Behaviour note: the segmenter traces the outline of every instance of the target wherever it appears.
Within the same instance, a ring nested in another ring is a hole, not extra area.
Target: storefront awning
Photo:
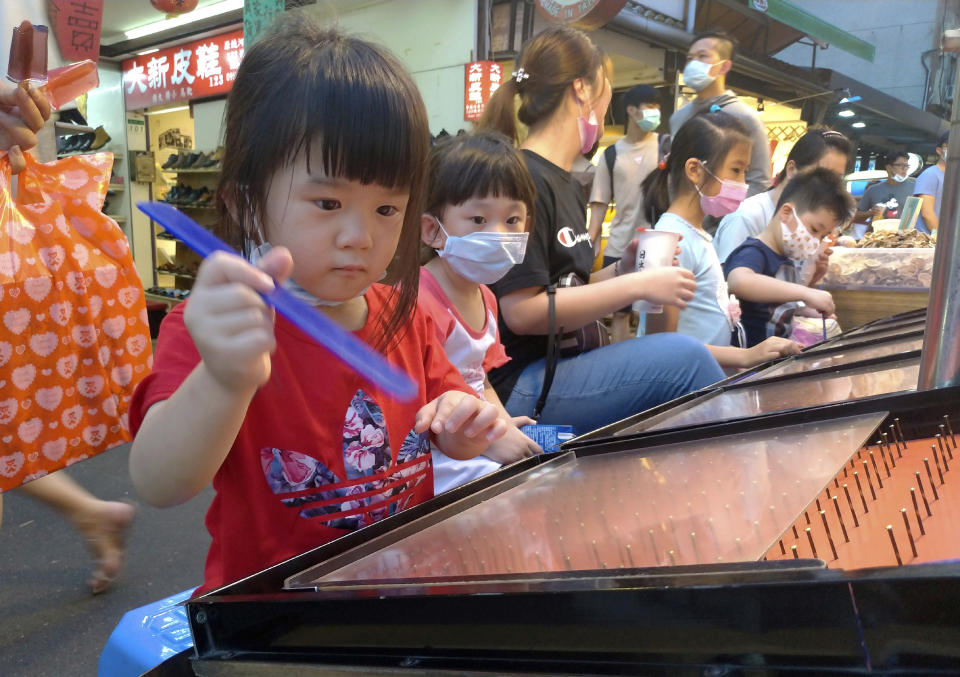
[[[806,36],[822,48],[831,45],[868,61],[873,61],[875,54],[875,46],[825,21],[787,0],[704,0],[697,6],[696,25],[698,30],[708,30],[721,28],[733,36],[742,47],[755,54],[772,55]]]

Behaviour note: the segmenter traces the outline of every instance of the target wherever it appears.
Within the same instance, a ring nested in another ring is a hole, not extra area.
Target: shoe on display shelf
[[[88,146],[90,150],[98,150],[112,139],[104,129],[102,125],[100,125],[94,130],[90,145]]]

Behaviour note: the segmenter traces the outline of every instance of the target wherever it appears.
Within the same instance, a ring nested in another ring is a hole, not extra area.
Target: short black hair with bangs
[[[532,231],[536,190],[532,178],[520,153],[504,134],[490,129],[451,137],[439,141],[430,152],[425,208],[424,212],[441,219],[446,206],[459,205],[473,198],[502,197],[522,202],[527,210],[526,232]],[[437,254],[424,244],[421,248],[420,261],[424,263]]]
[[[306,151],[308,171],[312,163],[319,163],[325,175],[396,189],[409,189],[410,196],[396,253],[387,271],[386,283],[395,285],[386,314],[378,320],[375,344],[383,350],[395,344],[415,309],[419,275],[418,252],[420,219],[430,135],[426,110],[416,84],[398,60],[382,47],[322,25],[301,9],[284,13],[245,54],[230,92],[225,115],[224,155],[217,199],[222,234],[231,244],[246,252],[259,243],[270,183],[276,173]],[[321,153],[310,156],[318,141]]]

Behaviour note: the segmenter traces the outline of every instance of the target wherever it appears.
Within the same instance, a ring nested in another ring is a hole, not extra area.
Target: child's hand
[[[762,342],[750,348],[746,349],[747,359],[743,367],[750,367],[784,356],[798,354],[803,346],[789,339],[780,337],[770,337]]]
[[[224,387],[233,390],[254,390],[264,384],[270,377],[270,355],[276,348],[274,333],[274,314],[257,292],[268,293],[274,288],[274,277],[285,280],[292,268],[292,259],[288,250],[277,246],[260,261],[259,270],[240,257],[220,252],[214,253],[202,263],[184,313],[184,322],[201,356],[204,365],[214,379]]]
[[[811,288],[807,288],[803,298],[801,299],[806,305],[828,316],[834,314],[835,310],[835,305],[830,293],[822,290]]]
[[[437,439],[437,443],[447,456],[459,460],[469,459],[481,453],[494,441],[504,436],[510,426],[508,422],[500,415],[501,411],[498,407],[465,392],[452,390],[444,393],[420,409],[417,413],[414,431],[420,433],[430,430]]]
[[[694,274],[687,269],[676,267],[651,268],[645,271],[634,273],[637,281],[636,298],[660,305],[664,304],[676,306],[681,309],[685,308],[688,301],[692,300],[697,286]]]
[[[518,427],[508,425],[506,434],[498,440],[494,441],[483,453],[487,458],[505,465],[542,453],[541,447],[529,437],[520,431]]]
[[[509,418],[509,422],[514,426],[518,428],[528,425],[534,425],[538,422],[532,418],[528,416],[515,416]]]

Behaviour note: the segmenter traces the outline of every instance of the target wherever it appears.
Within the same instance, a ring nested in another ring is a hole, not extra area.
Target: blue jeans
[[[704,345],[697,339],[681,334],[661,333],[624,341],[568,358],[560,358],[540,422],[548,424],[571,424],[579,434],[586,433],[716,382],[724,378],[723,371]],[[542,386],[546,358],[531,363],[523,370],[504,406],[512,416],[532,414]]]

